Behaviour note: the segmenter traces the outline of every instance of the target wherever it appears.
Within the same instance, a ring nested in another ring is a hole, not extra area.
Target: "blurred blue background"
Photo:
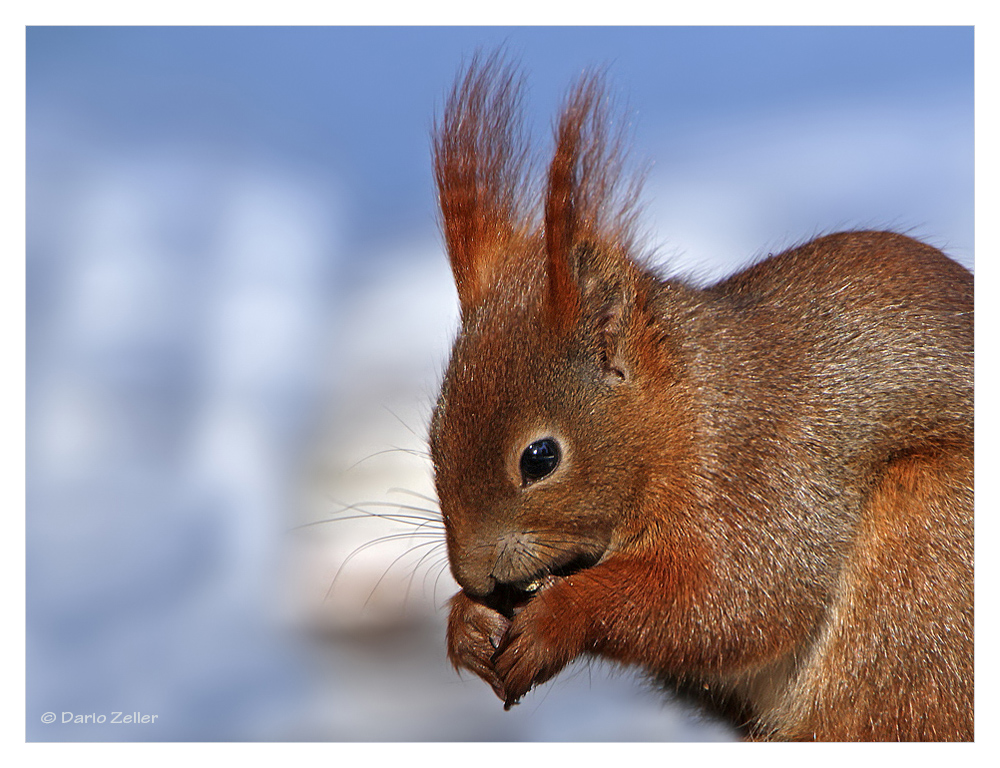
[[[725,740],[730,732],[663,700],[632,672],[579,662],[507,714],[484,684],[453,673],[443,656],[443,604],[453,589],[437,539],[403,538],[386,522],[345,520],[296,529],[362,501],[370,512],[392,502],[431,508],[429,465],[420,454],[426,420],[456,321],[455,297],[437,230],[429,164],[429,127],[462,61],[502,44],[528,75],[529,125],[543,145],[564,90],[585,68],[606,66],[634,125],[636,158],[649,163],[644,224],[667,270],[702,282],[726,274],[753,257],[843,227],[892,227],[922,237],[973,268],[973,31],[963,28],[30,28],[27,32],[27,740]],[[147,725],[62,724],[63,713],[108,716],[117,711],[158,716]]]

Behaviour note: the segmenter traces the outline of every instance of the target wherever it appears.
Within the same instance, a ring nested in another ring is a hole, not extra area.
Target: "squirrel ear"
[[[586,324],[595,343],[600,365],[607,381],[614,384],[626,382],[633,377],[637,357],[636,340],[632,328],[642,312],[638,298],[637,269],[630,259],[622,254],[603,251],[584,245],[576,250],[582,321]]]
[[[447,102],[442,120],[434,126],[434,173],[438,190],[442,226],[463,315],[467,316],[477,307],[505,261],[524,247],[517,247],[527,235],[529,227],[526,163],[527,143],[520,116],[520,77],[495,53],[484,62],[474,59],[463,77],[458,80]]]

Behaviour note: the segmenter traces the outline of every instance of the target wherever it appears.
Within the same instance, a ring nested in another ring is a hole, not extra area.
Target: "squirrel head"
[[[498,586],[526,587],[546,575],[594,564],[631,534],[629,512],[648,477],[650,459],[662,450],[661,437],[647,427],[652,411],[662,412],[671,389],[663,384],[678,372],[664,340],[663,316],[654,305],[661,300],[663,284],[634,260],[633,217],[638,184],[622,189],[623,131],[613,132],[600,77],[587,76],[570,92],[556,129],[555,148],[538,203],[532,199],[526,143],[519,116],[519,84],[512,70],[495,59],[473,64],[451,94],[441,123],[435,127],[434,163],[444,234],[461,306],[461,324],[431,423],[430,443],[453,574],[472,596],[486,596]]]

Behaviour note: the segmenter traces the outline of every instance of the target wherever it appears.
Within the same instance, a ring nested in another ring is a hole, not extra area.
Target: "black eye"
[[[522,454],[520,461],[520,469],[525,483],[541,479],[551,473],[558,465],[560,454],[558,442],[551,438],[545,438],[534,442],[527,447]]]

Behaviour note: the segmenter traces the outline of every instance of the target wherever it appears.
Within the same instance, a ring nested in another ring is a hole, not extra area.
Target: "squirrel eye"
[[[560,457],[559,445],[555,439],[545,438],[530,444],[523,452],[520,461],[520,468],[523,479],[526,483],[541,479],[551,473],[557,467]]]

